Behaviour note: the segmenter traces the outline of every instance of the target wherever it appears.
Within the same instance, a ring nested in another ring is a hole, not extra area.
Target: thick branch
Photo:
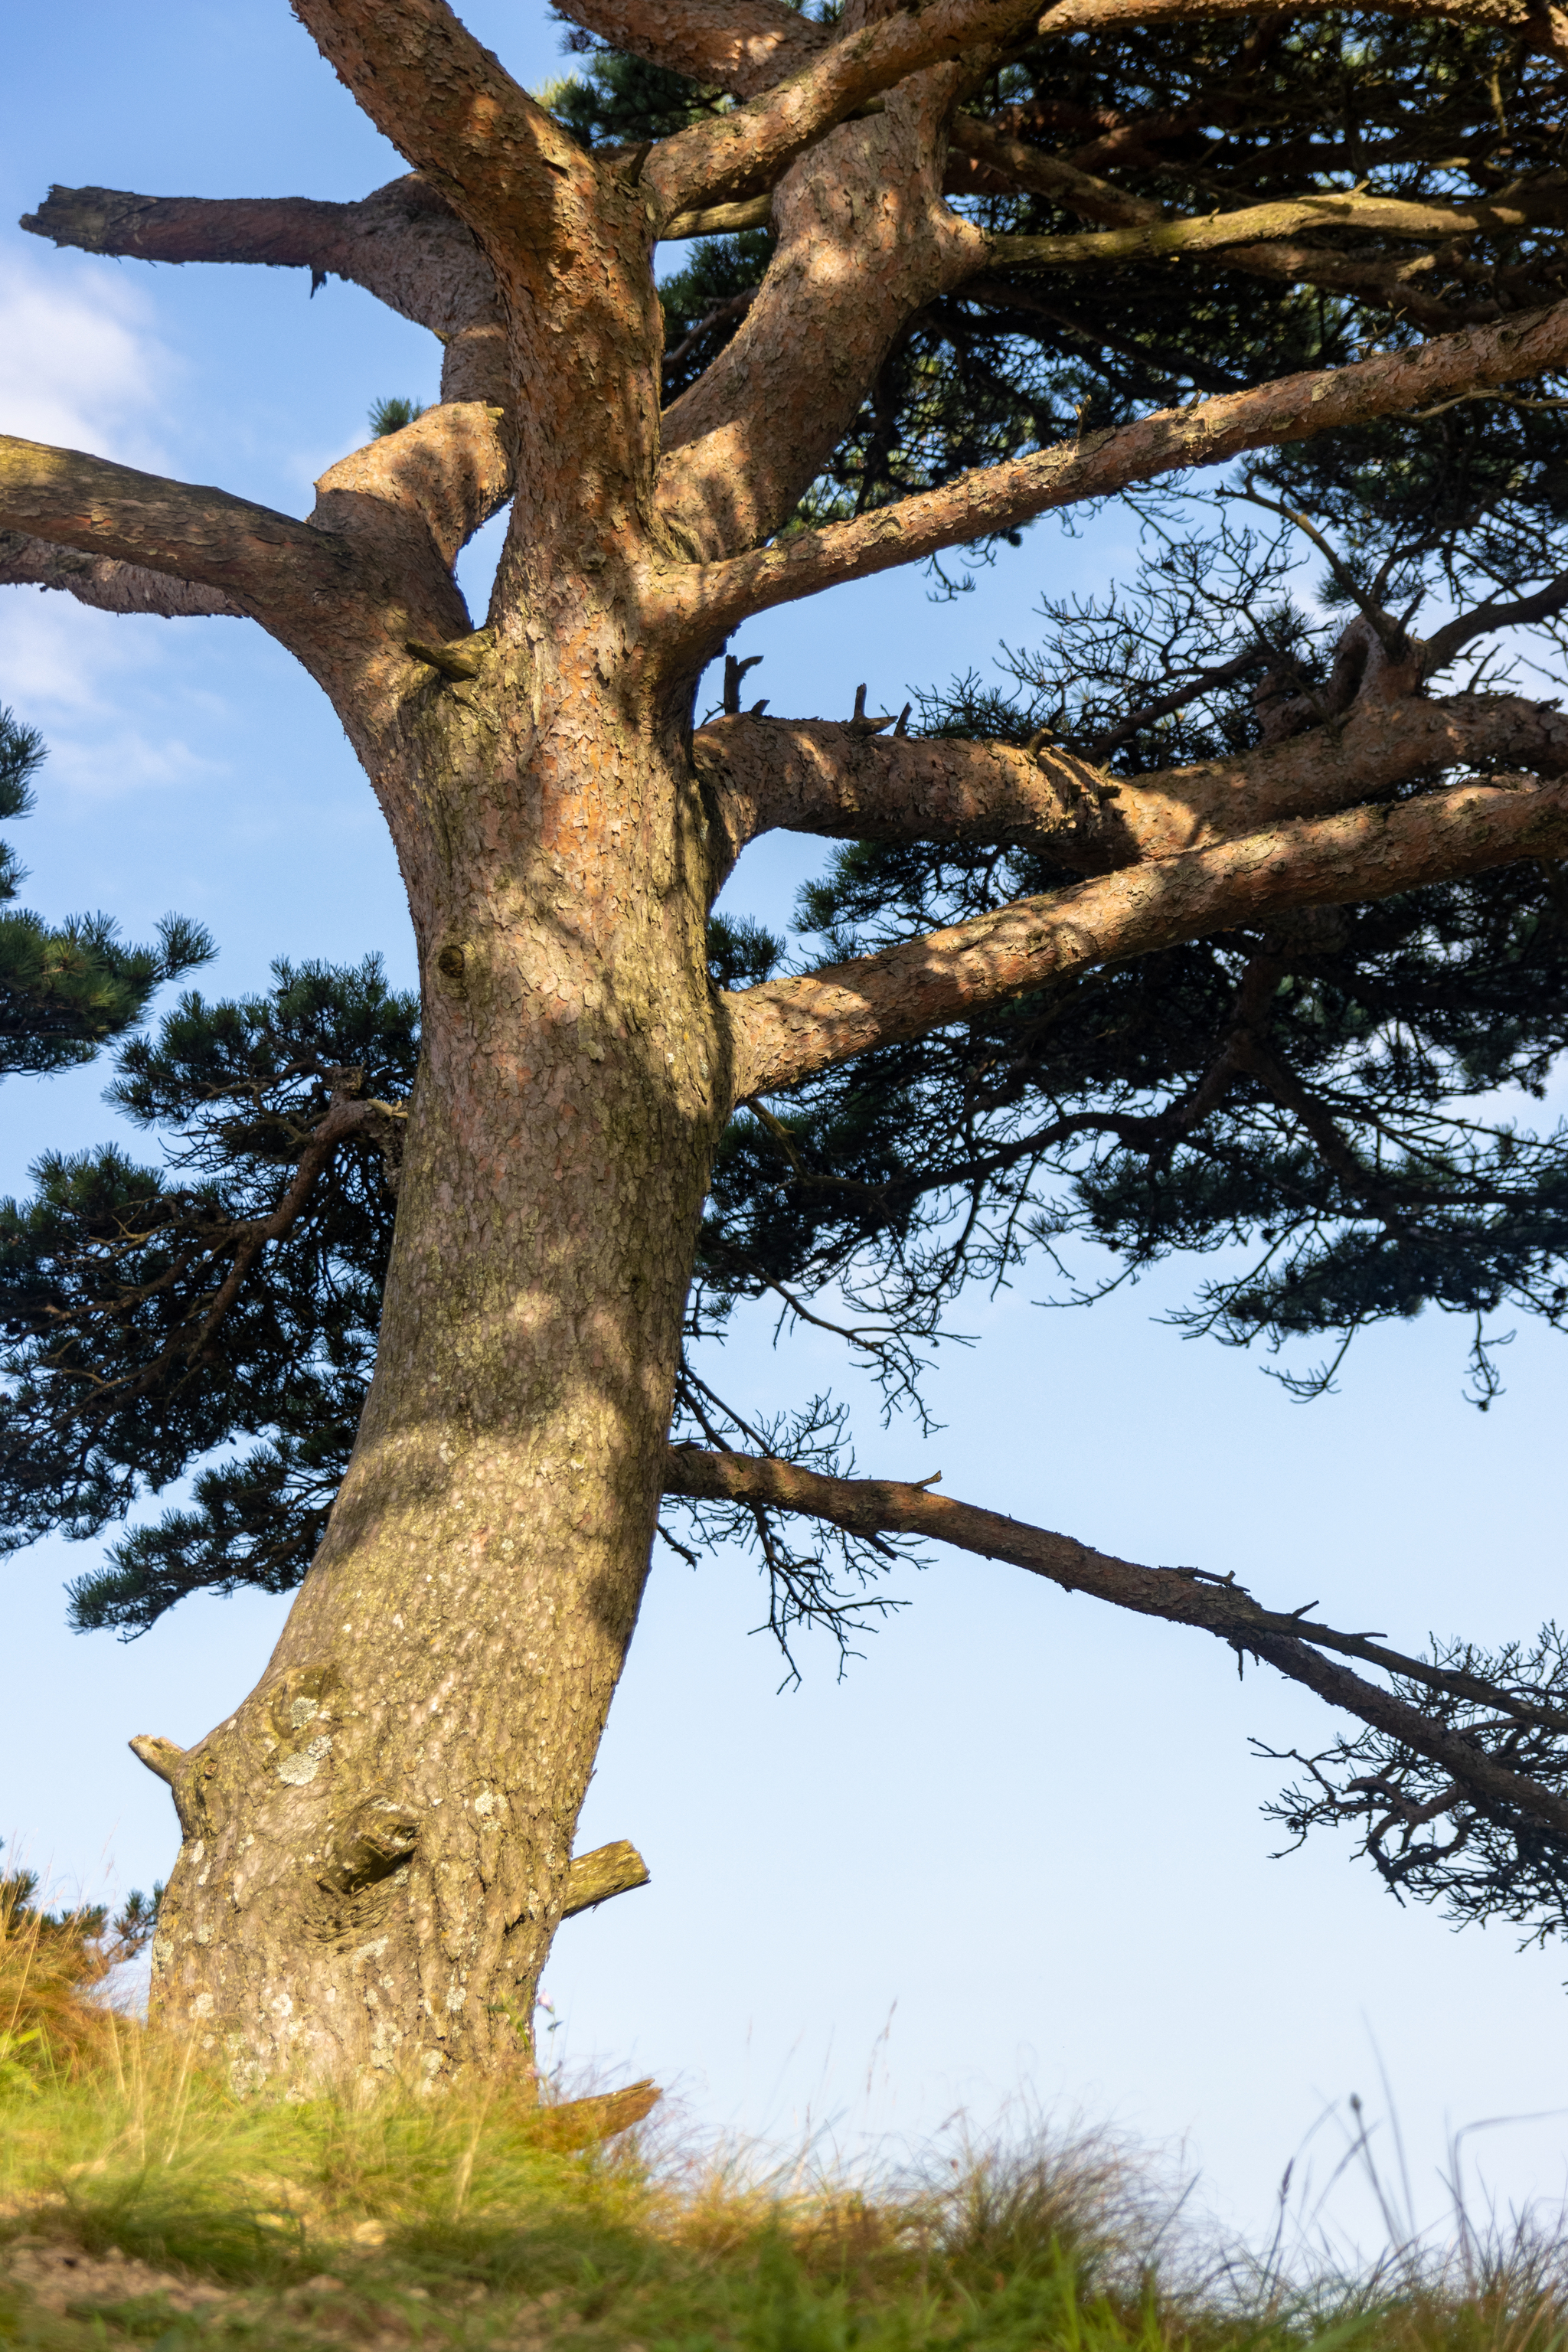
[[[911,497],[848,523],[797,534],[782,544],[648,583],[667,626],[687,615],[694,635],[706,639],[761,610],[819,592],[829,585],[913,562],[982,535],[1014,529],[1048,509],[1112,494],[1136,481],[1224,460],[1244,450],[1302,440],[1376,416],[1407,411],[1454,392],[1527,379],[1560,366],[1568,355],[1568,301],[1541,311],[1364,360],[1334,371],[1305,373],[1186,408],[1160,410],[1126,426],[1091,434],[1021,459],[969,472],[944,488]]]
[[[725,851],[725,871],[746,842],[773,827],[850,839],[1030,845],[1085,874],[1178,855],[1291,817],[1327,814],[1431,770],[1493,762],[1553,772],[1568,763],[1568,715],[1517,697],[1458,698],[1444,702],[1411,698],[1358,704],[1343,718],[1241,757],[1125,778],[1052,744],[1035,752],[1000,742],[871,736],[849,723],[728,716],[698,730],[693,751]]]
[[[53,188],[37,213],[23,216],[22,227],[63,247],[169,264],[223,263],[309,268],[316,278],[331,274],[360,285],[400,314],[446,339],[500,317],[493,271],[470,231],[429,179],[412,173],[355,203],[337,204],[302,198],[217,200],[154,197],[97,188]]]
[[[172,574],[108,558],[99,558],[15,530],[0,530],[0,585],[27,585],[67,592],[89,607],[126,614],[148,614],[164,617],[246,617],[241,607],[223,592],[184,581]]]
[[[765,539],[784,523],[850,424],[901,328],[928,300],[973,275],[982,248],[978,233],[942,202],[942,121],[955,93],[955,68],[920,75],[871,119],[840,126],[788,173],[772,201],[777,249],[740,328],[711,365],[664,415],[658,490],[660,515],[679,543],[708,561]]]
[[[1568,784],[1510,788],[1466,786],[1393,806],[1361,807],[1344,814],[1248,834],[1237,842],[1135,866],[931,934],[874,956],[723,996],[731,1024],[734,1098],[739,1101],[787,1086],[874,1046],[923,1032],[1092,968],[1261,919],[1291,907],[1371,900],[1529,856],[1562,857],[1568,847]]]
[[[0,528],[223,590],[244,610],[258,614],[314,597],[342,598],[361,587],[354,553],[347,540],[217,489],[184,484],[74,452],[0,435]]]
[[[901,1482],[833,1478],[774,1458],[711,1453],[688,1445],[671,1445],[667,1453],[666,1491],[702,1501],[731,1501],[817,1517],[861,1536],[895,1532],[921,1536],[1018,1566],[1061,1586],[1139,1613],[1197,1628],[1262,1658],[1354,1716],[1437,1761],[1479,1798],[1517,1808],[1561,1834],[1568,1834],[1568,1802],[1533,1780],[1514,1773],[1405,1702],[1317,1654],[1327,1647],[1445,1691],[1473,1681],[1291,1614],[1267,1611],[1234,1583],[1178,1570],[1145,1568],[1108,1556],[1069,1538]],[[1514,1712],[1507,1696],[1485,1686],[1486,1696],[1504,1713]]]
[[[644,167],[643,181],[658,200],[663,220],[701,205],[709,196],[775,181],[794,159],[849,115],[915,72],[1008,38],[1023,20],[1016,0],[931,0],[923,9],[906,9],[836,40],[826,52],[782,86],[728,114],[689,129],[658,144]]]
[[[507,502],[514,487],[510,457],[501,429],[502,410],[488,404],[443,402],[399,430],[379,437],[331,467],[318,482],[314,523],[353,534],[374,512],[381,536],[390,523],[393,541],[401,541],[401,569],[417,571],[426,541],[446,571],[475,531]],[[430,583],[438,596],[441,583]]]
[[[833,37],[828,28],[783,5],[781,0],[562,0],[561,14],[613,47],[742,99],[752,98],[809,63]]]

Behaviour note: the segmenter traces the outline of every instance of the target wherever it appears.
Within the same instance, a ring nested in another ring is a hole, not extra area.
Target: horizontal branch
[[[723,995],[731,1035],[733,1099],[741,1101],[786,1087],[870,1048],[953,1022],[1092,968],[1266,919],[1291,907],[1370,900],[1533,856],[1562,857],[1568,849],[1568,783],[1516,788],[1468,785],[1405,803],[1248,833],[1237,842],[1138,866],[933,933],[879,954]]]
[[[45,203],[19,223],[24,229],[68,248],[166,264],[235,264],[307,268],[316,279],[330,274],[357,284],[403,316],[445,338],[500,317],[493,270],[472,234],[431,181],[411,173],[355,203],[331,203],[299,197],[259,199],[168,198],[106,189],[52,187]]]
[[[995,741],[877,736],[848,723],[734,716],[714,720],[696,732],[693,752],[722,842],[725,871],[748,841],[774,827],[847,839],[1032,845],[1085,874],[1181,854],[1287,818],[1330,813],[1430,771],[1492,762],[1552,772],[1568,765],[1568,714],[1517,697],[1458,697],[1445,702],[1413,698],[1357,704],[1343,718],[1235,759],[1122,777],[1057,744],[1033,751]]]
[[[223,592],[112,558],[97,557],[18,531],[0,530],[0,585],[27,585],[66,592],[89,607],[123,614],[144,614],[173,618],[203,617],[246,617],[240,606]]]
[[[1298,232],[1331,228],[1352,229],[1422,243],[1438,243],[1480,235],[1501,235],[1542,223],[1561,224],[1568,215],[1568,189],[1560,186],[1551,191],[1461,205],[1440,205],[1381,196],[1343,194],[1316,194],[1176,220],[1156,218],[1096,232],[1037,236],[999,235],[986,238],[994,266],[1037,268],[1098,268],[1172,258],[1294,236]]]
[[[0,435],[0,528],[223,590],[248,613],[311,597],[342,597],[360,587],[354,551],[345,539],[226,492],[141,472],[80,453]]]
[[[1139,1614],[1196,1628],[1274,1665],[1345,1710],[1440,1763],[1477,1798],[1519,1809],[1561,1835],[1568,1834],[1568,1800],[1496,1762],[1479,1748],[1394,1696],[1321,1657],[1321,1650],[1332,1650],[1440,1690],[1486,1691],[1501,1713],[1513,1712],[1508,1696],[1381,1646],[1364,1635],[1345,1634],[1293,1614],[1268,1611],[1236,1583],[1183,1570],[1151,1569],[1105,1555],[1072,1539],[903,1482],[830,1477],[777,1459],[671,1445],[667,1452],[666,1492],[706,1502],[736,1502],[820,1518],[862,1537],[893,1532],[922,1537],[1016,1565],[1072,1591],[1081,1592]]]
[[[850,522],[796,533],[783,542],[728,560],[649,577],[649,614],[679,635],[683,619],[694,637],[706,641],[761,611],[1020,525],[1048,509],[1113,494],[1135,482],[1223,461],[1243,451],[1312,438],[1324,432],[1423,406],[1447,394],[1532,378],[1568,361],[1568,301],[1544,310],[1361,361],[1336,370],[1305,373],[1179,409],[1164,408],[1125,426],[1088,434],[1026,457],[968,472],[943,488],[911,496]]]

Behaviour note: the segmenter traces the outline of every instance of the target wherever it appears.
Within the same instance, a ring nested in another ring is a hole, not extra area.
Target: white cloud
[[[105,260],[88,270],[63,255],[53,264],[9,250],[0,254],[0,430],[152,468],[167,462],[157,431],[179,363],[154,331],[153,305],[146,291]]]

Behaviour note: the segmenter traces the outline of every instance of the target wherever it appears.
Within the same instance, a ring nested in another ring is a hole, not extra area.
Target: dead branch
[[[38,211],[23,216],[20,226],[63,247],[167,264],[239,264],[310,269],[316,281],[331,275],[359,285],[403,316],[445,338],[499,316],[494,273],[472,234],[429,178],[411,173],[351,204],[299,198],[218,200],[158,197],[105,189],[53,187]]]

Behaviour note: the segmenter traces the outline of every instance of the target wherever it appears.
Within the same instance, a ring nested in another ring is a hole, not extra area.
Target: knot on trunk
[[[328,1823],[313,1862],[312,1885],[305,1905],[307,1928],[318,1939],[339,1947],[360,1941],[385,1916],[395,1898],[395,1886],[416,1850],[420,1821],[415,1808],[379,1794],[363,1801],[347,1814]]]

